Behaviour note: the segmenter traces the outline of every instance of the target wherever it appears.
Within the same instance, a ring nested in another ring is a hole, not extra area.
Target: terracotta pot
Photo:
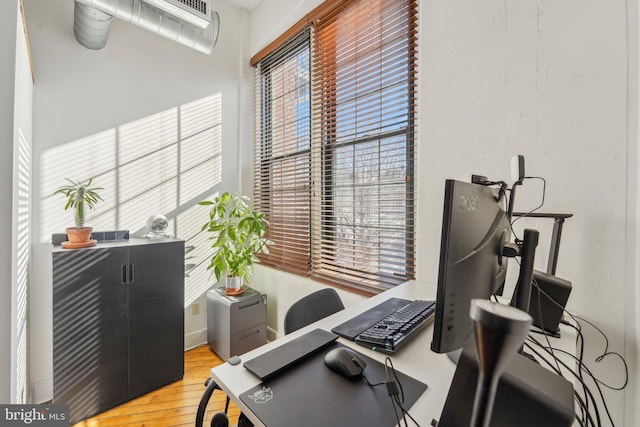
[[[75,227],[71,227],[66,229],[67,237],[68,241],[72,243],[85,243],[89,241],[92,231],[92,227],[84,227],[79,229]]]

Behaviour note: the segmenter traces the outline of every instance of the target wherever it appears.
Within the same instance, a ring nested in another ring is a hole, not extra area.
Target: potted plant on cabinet
[[[92,232],[92,227],[84,226],[86,209],[93,209],[95,205],[98,201],[103,200],[97,192],[104,188],[91,186],[93,178],[88,179],[86,182],[80,181],[76,182],[68,178],[64,178],[70,183],[60,187],[53,193],[65,195],[67,199],[64,209],[65,211],[71,208],[75,208],[75,227],[66,228],[66,231],[69,244],[65,245],[67,247],[81,247],[90,246],[96,242],[89,240]]]
[[[211,201],[201,201],[200,205],[209,206],[209,220],[203,225],[202,230],[210,233],[211,247],[213,251],[207,269],[212,270],[218,282],[222,284],[221,279],[225,279],[225,292],[229,295],[241,295],[244,291],[243,281],[247,283],[253,271],[254,264],[260,261],[256,255],[260,253],[268,253],[268,247],[272,242],[265,238],[268,223],[264,218],[264,214],[257,212],[250,208],[248,198],[226,192]]]

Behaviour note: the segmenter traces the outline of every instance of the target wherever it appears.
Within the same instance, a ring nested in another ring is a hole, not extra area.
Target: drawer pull
[[[260,301],[259,300],[255,300],[255,301],[250,303],[243,306],[239,306],[239,310],[240,310],[251,307],[260,303]]]
[[[260,330],[255,330],[255,332],[253,331],[246,334],[238,338],[239,341],[241,341],[252,336],[256,335],[260,333]]]

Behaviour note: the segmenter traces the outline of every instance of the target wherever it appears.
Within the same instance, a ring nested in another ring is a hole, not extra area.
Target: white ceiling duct
[[[219,29],[219,17],[217,13],[210,10],[210,2],[201,0],[172,0],[172,3],[183,4],[180,9],[170,9],[171,13],[153,6],[142,0],[75,0],[74,34],[79,43],[90,49],[99,49],[105,46],[109,31],[110,17],[115,17],[207,54],[211,53],[217,40]],[[186,21],[188,15],[194,15],[193,21],[199,21],[198,26]],[[187,8],[194,3],[199,7],[199,11],[190,12]],[[155,2],[162,2],[167,0],[151,0]],[[200,28],[207,22],[206,27]]]

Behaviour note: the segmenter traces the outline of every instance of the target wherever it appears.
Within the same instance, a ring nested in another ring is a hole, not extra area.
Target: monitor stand
[[[521,259],[518,279],[511,301],[510,305],[528,313],[530,302],[534,267],[535,253],[539,238],[539,231],[531,229],[525,229],[522,242],[518,245],[519,249],[519,255]]]

